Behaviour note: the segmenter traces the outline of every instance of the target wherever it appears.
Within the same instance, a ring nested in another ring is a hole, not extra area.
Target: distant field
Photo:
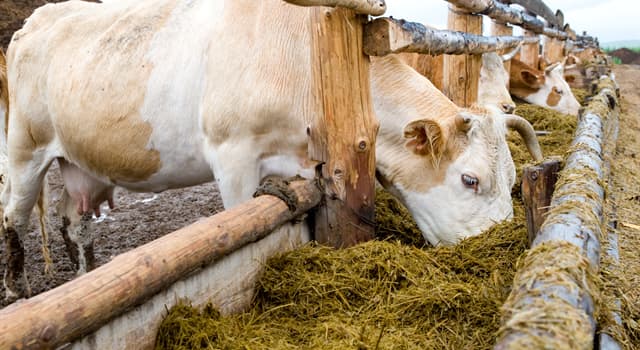
[[[601,47],[606,50],[613,50],[621,48],[628,48],[633,50],[634,51],[640,50],[640,40],[627,40],[623,41],[617,41],[601,43]]]

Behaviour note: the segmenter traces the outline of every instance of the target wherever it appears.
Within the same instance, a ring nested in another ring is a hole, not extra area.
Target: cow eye
[[[475,191],[477,191],[479,183],[479,181],[477,177],[470,175],[466,174],[462,174],[461,178],[462,182],[465,186],[465,187],[473,189]]]
[[[563,91],[556,87],[555,88],[554,86],[553,91],[556,93],[560,95],[563,95]]]

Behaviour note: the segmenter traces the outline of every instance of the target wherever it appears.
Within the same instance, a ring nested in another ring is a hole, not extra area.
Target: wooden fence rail
[[[598,270],[600,258],[600,239],[602,232],[604,197],[605,192],[602,183],[606,171],[603,160],[605,136],[609,137],[610,120],[617,118],[615,91],[610,88],[602,88],[592,102],[599,101],[599,105],[587,107],[581,114],[573,145],[574,151],[569,155],[552,199],[549,213],[516,275],[512,291],[503,308],[505,312],[500,336],[495,346],[496,350],[520,348],[554,348],[593,349],[596,326],[594,318],[594,297],[598,292],[593,279]],[[607,114],[602,114],[603,107]]]
[[[470,34],[458,31],[432,29],[418,23],[390,18],[377,18],[365,26],[364,51],[369,56],[383,56],[390,53],[409,52],[434,55],[446,54],[450,55],[471,54],[479,54],[517,47],[521,43],[537,43],[540,38],[527,38],[520,36],[486,36]]]

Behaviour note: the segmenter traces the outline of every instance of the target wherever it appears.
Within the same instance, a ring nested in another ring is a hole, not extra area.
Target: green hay
[[[406,209],[384,191],[377,189],[376,200],[377,240],[346,249],[336,250],[311,243],[297,250],[269,259],[257,287],[252,306],[247,312],[223,317],[210,305],[201,311],[183,303],[170,310],[158,334],[157,349],[469,349],[489,349],[493,347],[500,325],[500,309],[510,293],[518,259],[527,249],[527,234],[523,207],[518,195],[514,197],[514,219],[497,225],[480,235],[465,240],[453,247],[428,247]],[[519,106],[519,114],[530,120],[537,130],[549,130],[551,134],[539,137],[545,156],[564,155],[572,139],[576,118],[528,106]],[[524,165],[532,161],[518,134],[510,134],[509,143],[519,174]],[[514,193],[519,193],[519,184],[515,184]]]
[[[583,89],[576,88],[572,88],[571,90],[573,94],[574,95],[581,106],[585,105],[587,97],[591,95],[587,90]]]

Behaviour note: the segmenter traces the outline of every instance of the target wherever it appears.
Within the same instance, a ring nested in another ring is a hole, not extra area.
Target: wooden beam
[[[96,329],[110,319],[128,309],[140,304],[169,285],[187,276],[192,272],[232,252],[249,243],[259,240],[284,223],[306,212],[320,202],[321,195],[314,181],[296,181],[289,186],[297,195],[297,208],[293,211],[281,200],[270,195],[260,196],[226,211],[202,220],[114,258],[106,264],[63,285],[29,299],[14,303],[0,310],[0,349],[53,349]]]
[[[374,238],[375,152],[375,146],[378,123],[373,114],[369,82],[369,57],[363,54],[363,27],[366,17],[356,15],[354,11],[341,8],[332,9],[314,8],[311,21],[312,31],[312,62],[315,103],[314,110],[319,112],[309,131],[309,156],[322,163],[322,177],[326,193],[325,204],[318,209],[315,218],[315,238],[318,242],[336,247],[345,247]]]
[[[529,245],[532,244],[540,227],[544,221],[550,205],[555,185],[558,178],[558,173],[561,168],[561,160],[554,159],[545,161],[541,164],[524,168],[522,178],[522,197],[524,204],[526,216],[529,241]]]
[[[526,64],[537,69],[539,68],[540,46],[539,42],[534,43],[528,43],[522,46],[520,57],[520,60]],[[538,37],[538,34],[532,31],[526,30],[525,29],[524,34],[525,37]]]
[[[551,37],[547,37],[544,43],[543,48],[543,57],[547,62],[552,64],[558,62],[562,62],[564,58],[564,52],[565,42]]]
[[[603,151],[607,142],[615,143],[608,124],[615,119],[617,101],[614,90],[604,86],[612,84],[609,80],[581,113],[573,142],[573,151],[568,155],[565,166],[561,173],[552,199],[550,212],[515,277],[512,290],[503,307],[502,324],[494,350],[536,347],[539,343],[551,348],[593,349],[596,326],[594,315],[594,289],[598,288],[593,279],[597,274],[600,261],[600,246],[604,217],[603,213],[605,196],[604,181],[606,174]]]
[[[343,7],[354,11],[358,14],[363,14],[375,16],[383,15],[386,10],[386,5],[385,0],[283,0],[286,2],[300,6],[316,6],[339,7]]]
[[[457,105],[463,107],[469,107],[477,102],[478,94],[478,85],[482,60],[482,55],[460,55],[456,56],[448,55],[444,57],[443,72],[443,93]],[[450,5],[448,15],[448,29],[454,31],[459,31],[478,35],[482,35],[482,16],[465,13],[460,9]]]
[[[371,56],[382,56],[392,53],[409,52],[433,55],[447,54],[451,55],[470,54],[480,54],[493,51],[512,48],[523,42],[537,42],[538,38],[526,38],[519,36],[500,36],[486,37],[477,32],[472,34],[454,30],[440,30],[429,28],[419,23],[409,22],[392,18],[378,18],[365,25],[364,44],[364,53]],[[475,16],[477,22],[479,17],[481,26],[481,17]]]
[[[492,36],[513,36],[513,28],[509,25],[492,19],[491,23],[490,32]],[[503,64],[507,73],[510,72],[511,60],[505,60]],[[501,49],[503,50],[498,50],[498,54],[502,55],[503,54],[507,53],[508,49]]]
[[[525,29],[540,34],[546,33],[546,35],[555,36],[562,40],[566,39],[566,34],[561,31],[555,30],[547,30],[545,24],[542,20],[537,19],[535,15],[524,12],[497,1],[493,0],[446,0],[450,3],[470,13],[485,15],[500,22],[512,24],[520,26]]]
[[[497,0],[500,2],[506,4],[516,4],[520,5],[530,12],[545,19],[548,23],[557,28],[561,28],[562,24],[558,22],[558,17],[553,12],[542,0]]]

